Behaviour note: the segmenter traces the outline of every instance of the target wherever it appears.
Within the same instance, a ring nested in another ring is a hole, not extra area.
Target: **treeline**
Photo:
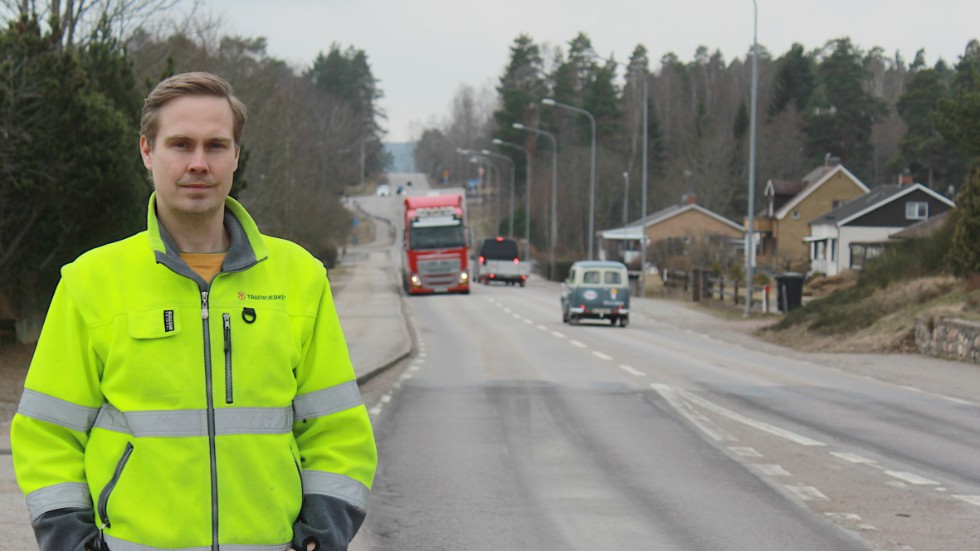
[[[250,111],[232,194],[243,201],[266,232],[296,240],[328,262],[347,239],[352,217],[340,202],[346,186],[357,185],[364,171],[369,178],[383,171],[381,94],[364,51],[333,44],[308,67],[299,70],[267,54],[264,39],[221,35],[220,24],[195,14],[151,28],[176,1],[100,0],[84,3],[5,3],[0,9],[6,27],[0,34],[0,316],[28,316],[47,307],[43,298],[57,280],[59,268],[85,250],[131,234],[145,227],[145,207],[152,185],[138,155],[139,121],[143,98],[162,78],[183,71],[213,71],[229,80]]]
[[[444,170],[465,178],[466,166],[454,149],[494,149],[493,139],[527,146],[535,160],[532,178],[532,242],[545,249],[551,173],[551,142],[512,127],[514,121],[555,134],[559,146],[558,253],[574,256],[586,251],[591,135],[590,119],[572,110],[543,106],[543,97],[588,111],[597,120],[596,230],[621,225],[625,198],[630,221],[640,217],[644,80],[647,87],[649,192],[647,214],[680,201],[682,195],[694,193],[699,204],[740,223],[747,212],[752,51],[727,62],[721,52],[699,48],[689,62],[670,52],[663,55],[655,72],[646,48],[638,45],[626,62],[598,57],[587,34],[579,34],[563,48],[542,47],[526,34],[515,38],[492,100],[481,104],[472,88],[461,88],[446,123],[423,131],[416,149],[416,165],[436,176]],[[756,209],[762,205],[762,189],[768,179],[798,179],[832,155],[870,186],[896,182],[900,173],[910,171],[915,180],[946,194],[958,192],[976,159],[980,121],[975,110],[980,94],[980,43],[971,40],[953,66],[942,59],[929,66],[922,50],[909,63],[897,53],[889,56],[879,48],[864,51],[845,37],[828,41],[824,47],[809,51],[797,44],[777,58],[760,46],[758,58]],[[496,150],[515,159],[520,183],[524,181],[524,154],[511,147]],[[523,227],[522,199],[515,206],[515,227]]]

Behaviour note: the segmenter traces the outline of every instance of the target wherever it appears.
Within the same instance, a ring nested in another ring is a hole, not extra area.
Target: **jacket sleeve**
[[[294,546],[316,540],[320,551],[345,550],[365,518],[367,497],[373,480],[377,462],[377,453],[369,416],[360,394],[327,279],[323,277],[323,284],[309,342],[305,344],[302,364],[296,370],[298,391],[294,404],[295,419],[293,429],[299,450],[304,495],[301,513],[294,527]]]
[[[53,297],[25,383],[25,389],[11,427],[11,441],[14,466],[18,483],[25,495],[32,523],[41,551],[82,550],[99,535],[94,522],[93,505],[84,470],[84,455],[90,429],[103,400],[99,385],[100,364],[90,346],[87,326],[63,279]]]

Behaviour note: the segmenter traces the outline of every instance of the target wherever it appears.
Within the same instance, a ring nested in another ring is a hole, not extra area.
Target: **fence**
[[[664,283],[664,289],[674,294],[680,294],[690,297],[693,302],[699,302],[706,300],[722,303],[729,303],[735,306],[744,305],[746,300],[745,284],[741,281],[713,275],[711,271],[694,269],[690,271],[678,270],[665,270],[663,275]],[[768,285],[761,288],[753,286],[751,309],[766,313],[775,311],[775,306],[771,300],[771,290]]]

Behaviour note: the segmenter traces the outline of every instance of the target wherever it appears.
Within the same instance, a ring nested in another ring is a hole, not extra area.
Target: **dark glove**
[[[362,524],[366,515],[364,511],[341,499],[319,495],[309,495],[304,497],[300,516],[294,526],[293,548],[302,551],[307,551],[307,545],[313,542],[316,546],[314,551],[347,551],[349,544]]]

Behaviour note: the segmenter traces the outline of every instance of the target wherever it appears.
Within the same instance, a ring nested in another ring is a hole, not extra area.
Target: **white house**
[[[809,223],[810,233],[803,241],[809,245],[811,270],[829,275],[836,275],[848,269],[861,269],[867,260],[878,255],[889,241],[891,235],[907,227],[948,211],[956,205],[952,200],[920,184],[881,186],[830,211]]]

